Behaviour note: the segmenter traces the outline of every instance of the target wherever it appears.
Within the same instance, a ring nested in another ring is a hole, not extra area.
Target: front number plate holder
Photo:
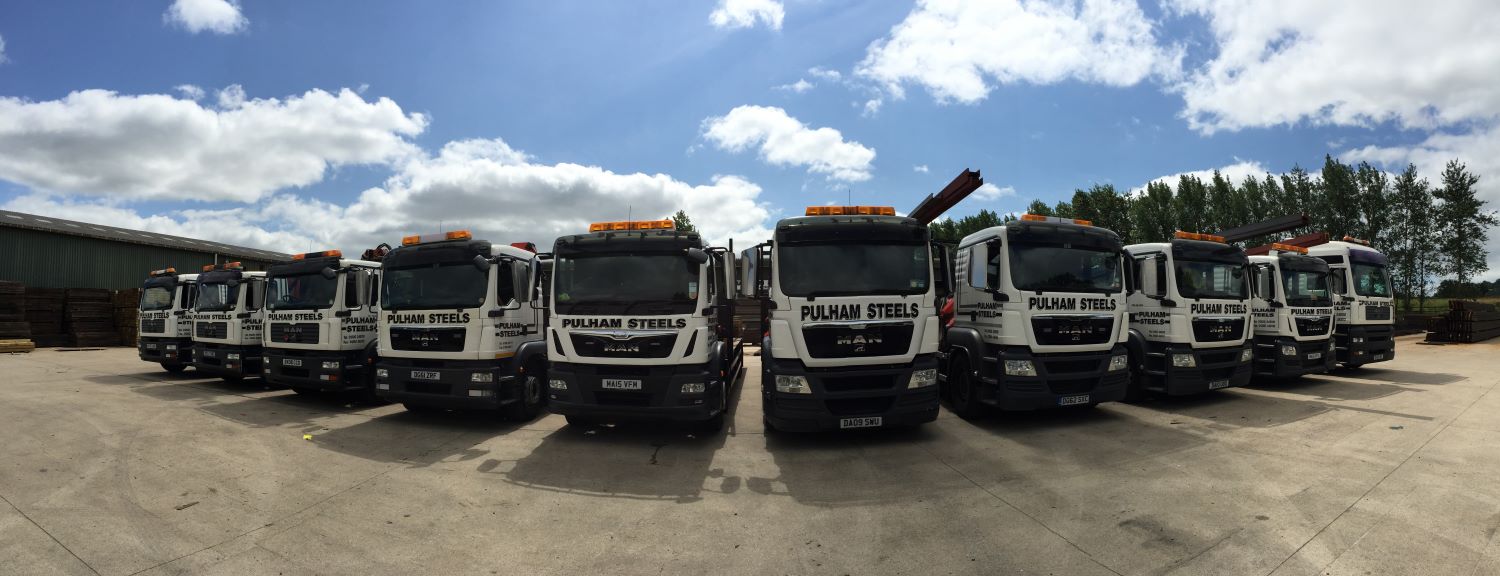
[[[853,418],[841,418],[839,426],[842,429],[859,428],[866,428],[881,427],[883,424],[883,417],[855,417]]]
[[[1086,394],[1082,395],[1069,395],[1060,397],[1058,402],[1060,406],[1066,406],[1086,404],[1090,402],[1090,396]]]

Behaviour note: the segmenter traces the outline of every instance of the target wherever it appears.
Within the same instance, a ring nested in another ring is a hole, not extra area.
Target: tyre
[[[967,358],[959,357],[953,362],[947,379],[950,384],[950,410],[960,417],[966,420],[973,420],[985,416],[986,408],[979,399],[979,391],[970,372]]]
[[[528,421],[535,418],[543,405],[545,396],[543,391],[544,375],[533,367],[528,367],[525,374],[521,379],[521,397],[516,402],[503,406],[501,410],[505,418],[514,421]]]
[[[183,364],[161,363],[162,368],[166,371],[173,374],[178,374],[182,373],[187,369],[187,365]]]
[[[1127,403],[1137,403],[1143,400],[1147,397],[1147,391],[1145,387],[1143,370],[1138,366],[1132,363],[1126,390],[1123,401]]]
[[[570,415],[566,415],[565,420],[569,426],[578,427],[590,427],[595,424],[592,420],[582,416]]]
[[[726,412],[722,410],[716,415],[707,420],[695,424],[694,431],[704,436],[713,435],[718,433],[723,429],[726,419]]]

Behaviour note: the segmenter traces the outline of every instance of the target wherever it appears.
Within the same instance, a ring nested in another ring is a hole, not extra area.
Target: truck
[[[1336,361],[1346,367],[1356,368],[1365,364],[1391,360],[1395,358],[1393,295],[1387,271],[1387,258],[1367,241],[1346,236],[1340,241],[1332,241],[1309,247],[1309,255],[1325,261],[1330,268],[1333,293],[1338,295],[1339,300],[1334,307],[1336,319],[1334,334]]]
[[[541,334],[545,312],[537,288],[546,265],[531,243],[499,244],[475,238],[467,230],[408,236],[382,260],[380,286],[375,395],[382,400],[401,403],[412,412],[437,412],[451,409],[492,411],[512,420],[530,420],[545,404],[547,357]]]
[[[265,295],[266,275],[264,271],[244,271],[240,262],[229,262],[218,265],[207,265],[198,276],[198,292],[193,311],[193,367],[200,372],[216,375],[232,381],[260,375],[262,366],[262,341],[264,324],[263,305]]]
[[[1251,344],[1249,259],[1241,248],[1226,242],[1223,236],[1179,231],[1167,242],[1134,244],[1124,247],[1130,256],[1135,284],[1128,294],[1129,334],[1127,345],[1132,373],[1125,399],[1133,401],[1142,399],[1146,394],[1187,395],[1248,384],[1252,376],[1254,355]]]
[[[808,206],[804,216],[779,220],[770,240],[744,251],[743,293],[761,303],[761,391],[764,421],[768,432],[914,426],[934,420],[939,412],[938,378],[941,325],[938,309],[949,288],[946,251],[933,241],[926,225],[912,218],[897,215],[890,206]]]
[[[1127,342],[1130,328],[1126,320],[1126,254],[1119,236],[1086,220],[1024,214],[1019,219],[969,235],[960,241],[954,258],[956,307],[954,326],[947,331],[943,356],[943,391],[954,414],[969,420],[993,410],[1014,411],[1093,405],[1125,398],[1129,378]]]
[[[192,361],[192,335],[193,329],[191,314],[196,295],[198,274],[178,274],[174,267],[151,271],[143,284],[138,310],[139,357],[146,362],[158,363],[169,373],[182,373]]]
[[[1330,269],[1325,261],[1307,255],[1308,248],[1280,243],[1272,243],[1266,255],[1249,256],[1252,273],[1252,317],[1255,366],[1254,373],[1259,376],[1281,379],[1329,371],[1335,363],[1335,343],[1332,337],[1336,320],[1333,310],[1335,296],[1330,285]]]
[[[656,420],[694,423],[705,434],[722,429],[743,363],[743,343],[736,337],[734,320],[735,264],[730,249],[708,246],[697,232],[677,231],[672,220],[591,223],[588,233],[559,237],[553,247],[547,337],[549,410],[564,415],[570,425],[580,426],[609,421]]]
[[[269,383],[290,388],[297,393],[310,395],[325,392],[353,392],[368,400],[373,398],[373,365],[376,355],[377,317],[374,300],[380,272],[380,262],[345,258],[339,249],[293,255],[291,262],[273,264],[266,272],[266,331],[264,339],[264,379]]]

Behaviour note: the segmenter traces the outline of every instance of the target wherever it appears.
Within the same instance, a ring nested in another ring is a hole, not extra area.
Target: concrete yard
[[[1264,383],[1202,397],[965,421],[947,414],[920,429],[798,436],[762,433],[757,383],[742,388],[733,423],[723,435],[697,439],[683,429],[646,425],[578,430],[552,414],[521,426],[475,415],[418,416],[395,406],[359,406],[185,374],[174,377],[136,359],[134,349],[69,352],[49,350],[0,357],[0,574],[1031,574],[1415,574],[1500,575],[1500,394],[1500,344],[1429,346],[1406,337],[1394,362],[1292,382]]]

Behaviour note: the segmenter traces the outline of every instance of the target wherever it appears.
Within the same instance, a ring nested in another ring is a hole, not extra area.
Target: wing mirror
[[[326,279],[330,280],[334,280],[337,276],[337,272],[334,268],[330,267],[325,267],[320,270],[320,275]]]
[[[474,267],[481,272],[486,272],[491,268],[491,263],[489,259],[482,255],[476,255],[472,261]]]
[[[225,282],[226,286],[233,287],[237,287],[240,283],[239,279],[231,278]]]
[[[703,250],[695,247],[690,247],[685,250],[685,256],[691,261],[698,264],[702,264],[708,261],[709,257],[707,253]]]

